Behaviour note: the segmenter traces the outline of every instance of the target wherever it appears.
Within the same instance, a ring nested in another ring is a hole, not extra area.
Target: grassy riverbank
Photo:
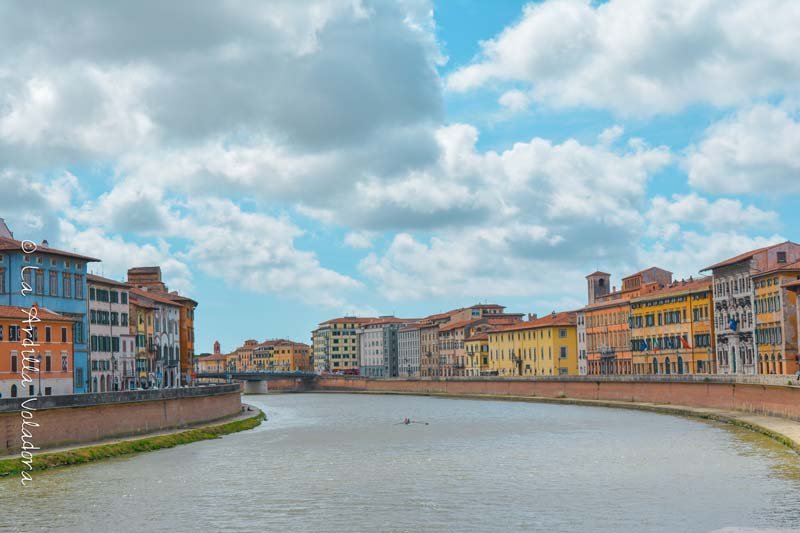
[[[260,411],[251,417],[217,425],[209,426],[162,435],[84,447],[58,452],[35,454],[33,462],[33,470],[38,471],[62,466],[82,464],[99,460],[178,446],[204,440],[219,438],[225,435],[248,430],[259,426],[266,416]],[[19,458],[0,460],[0,476],[7,476],[21,473],[22,469],[28,469]]]

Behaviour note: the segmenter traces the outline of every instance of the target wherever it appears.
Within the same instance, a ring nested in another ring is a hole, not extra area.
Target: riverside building
[[[129,286],[125,283],[95,275],[89,274],[87,278],[88,291],[89,333],[90,392],[101,392],[136,389],[135,336],[131,334],[129,320]]]
[[[388,316],[370,321],[357,330],[357,334],[360,362],[360,375],[371,377],[395,377],[399,376],[398,337],[398,331],[409,324],[415,322],[417,319],[404,319]]]
[[[317,373],[331,372],[349,374],[358,374],[360,363],[358,338],[356,332],[366,324],[377,319],[358,317],[341,317],[322,322],[312,333],[314,368]]]
[[[588,292],[588,305],[582,309],[585,324],[587,373],[591,375],[628,375],[633,373],[630,327],[630,300],[668,285],[672,282],[672,273],[657,267],[652,267],[623,278],[621,288],[610,287],[610,274],[603,272],[596,272],[587,276]]]
[[[578,375],[578,360],[576,312],[554,313],[541,318],[531,317],[531,320],[498,327],[488,332],[489,374],[508,377],[525,376],[553,376]]]
[[[414,323],[403,327],[398,330],[398,373],[400,377],[413,378],[419,377],[420,373],[420,363],[421,341],[420,333],[421,327],[421,323]]]
[[[711,271],[713,278],[713,299],[714,303],[717,371],[722,374],[737,374],[754,375],[762,371],[772,371],[771,360],[772,354],[776,356],[779,350],[784,360],[781,369],[788,368],[784,356],[786,346],[777,342],[777,333],[765,333],[774,337],[761,338],[764,332],[783,322],[775,311],[770,311],[769,298],[775,296],[770,289],[769,280],[775,277],[768,274],[800,260],[800,245],[788,241],[783,243],[753,250],[704,268],[703,272]],[[764,322],[764,327],[758,327],[755,302],[757,293],[755,279],[766,281],[764,288],[759,286],[758,298],[766,303],[764,308],[759,303],[758,314]],[[757,341],[764,341],[761,345],[765,355],[770,356],[770,361],[759,362]],[[781,325],[781,335],[785,331]]]
[[[45,240],[31,253],[24,253],[22,249],[23,241],[17,240],[0,217],[0,305],[29,308],[35,304],[72,320],[73,361],[70,367],[73,373],[73,392],[78,393],[87,392],[89,383],[87,332],[89,328],[86,299],[87,289],[86,272],[88,263],[100,261],[94,258],[52,248]],[[21,290],[23,278],[26,284],[32,289],[30,294],[22,295]]]
[[[797,306],[797,294],[784,286],[800,278],[800,260],[792,263],[781,263],[753,276],[754,296],[754,308],[756,325],[755,338],[758,367],[758,374],[796,374],[798,369]]]
[[[630,301],[631,313],[630,327],[634,374],[711,374],[716,372],[715,364],[713,329],[712,281],[710,277],[679,281]]]
[[[31,307],[22,307],[0,305],[0,398],[6,398],[73,394],[74,390],[73,381],[73,337],[75,319],[58,314],[34,304],[40,322],[33,324],[31,339],[38,346],[26,348],[22,344],[27,335],[23,329],[28,327],[27,321]],[[38,358],[38,372],[27,372],[34,381],[25,386],[21,383],[23,367],[30,364],[23,360],[26,356]],[[23,350],[32,349],[35,355],[23,354]]]

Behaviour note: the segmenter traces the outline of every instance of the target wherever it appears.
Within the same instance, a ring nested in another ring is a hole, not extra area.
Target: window
[[[72,297],[72,290],[71,275],[68,273],[63,273],[63,297],[68,298]]]
[[[45,362],[45,371],[47,372],[51,372],[52,368],[51,357],[51,355],[46,355]]]
[[[83,279],[83,275],[75,275],[75,299],[84,299]]]
[[[567,347],[563,346],[561,347],[560,348],[560,358],[563,359],[567,358]]]
[[[122,292],[121,295],[121,303],[123,304],[127,304],[128,302],[128,294],[124,292]]]
[[[84,368],[76,368],[74,372],[74,386],[77,388],[81,388],[84,386],[83,369]]]
[[[95,288],[91,287],[89,289],[89,299],[93,301],[96,300],[96,292]]]
[[[9,325],[9,339],[7,339],[11,342],[19,341],[20,339],[20,326],[16,325]]]
[[[787,258],[786,253],[785,251],[778,251],[777,254],[777,262],[780,263],[785,263],[787,262]]]
[[[58,296],[58,279],[57,272],[53,270],[49,270],[49,296]]]
[[[0,294],[4,293],[6,292],[5,287],[5,270],[4,268],[0,268]]]
[[[46,326],[45,329],[45,342],[50,343],[51,341],[51,328],[50,326]]]
[[[18,391],[17,386],[15,383],[11,388],[11,396],[12,398],[16,398],[18,395]]]
[[[11,372],[13,373],[18,372],[18,357],[16,354],[16,352],[12,352],[11,359]]]
[[[66,327],[62,327],[61,330],[61,341],[62,343],[66,343],[67,341],[67,329]]]
[[[36,270],[35,277],[36,282],[35,283],[35,293],[38,295],[44,295],[44,272],[41,270]]]
[[[113,303],[118,303],[119,295],[120,294],[116,291],[111,291],[110,294],[110,302]]]
[[[559,337],[562,338],[566,338],[567,336],[567,330],[563,328],[559,330]]]
[[[52,387],[45,387],[45,395],[48,396],[52,395]]]

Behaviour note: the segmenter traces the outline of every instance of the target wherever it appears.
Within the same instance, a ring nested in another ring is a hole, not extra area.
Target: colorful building
[[[760,275],[800,261],[800,245],[788,241],[783,243],[753,250],[704,268],[702,272],[711,271],[713,276],[717,372],[723,374],[737,374],[754,375],[763,369],[771,370],[771,361],[759,362],[756,330],[763,331],[774,328],[779,321],[777,314],[769,311],[768,302],[765,313],[760,313],[765,325],[758,327],[756,319],[756,292],[755,278],[769,280],[769,276]],[[783,358],[785,347],[781,343],[772,345],[773,339],[767,337],[762,345],[765,355],[771,357],[780,351]],[[772,298],[771,286],[765,286],[758,291],[758,298]],[[781,364],[783,370],[787,364]]]
[[[86,272],[88,263],[100,261],[94,258],[52,248],[45,240],[29,253],[23,251],[23,242],[15,239],[3,220],[0,218],[0,305],[28,308],[35,304],[68,318],[74,319],[72,323],[73,355],[73,389],[75,393],[87,392],[89,384],[88,350],[87,341],[88,329]],[[23,279],[31,291],[22,295]]]
[[[155,375],[155,386],[159,388],[176,388],[181,385],[180,372],[180,334],[179,330],[180,310],[182,306],[173,301],[167,294],[146,288],[133,288],[129,289],[129,300],[135,296],[138,307],[145,306],[151,310],[152,330],[148,335],[148,341],[151,337],[153,345],[148,347],[153,355],[151,362],[151,370]]]
[[[312,349],[308,344],[287,340],[280,340],[274,344],[272,352],[272,360],[271,369],[283,372],[307,372],[312,371],[313,367],[312,362]]]
[[[759,374],[796,374],[798,370],[797,303],[797,295],[794,291],[786,289],[785,285],[800,279],[800,260],[792,263],[783,263],[753,276],[754,298],[754,308],[756,325],[755,336],[756,350]]]
[[[584,321],[587,371],[588,375],[625,375],[633,373],[630,328],[630,300],[668,285],[672,282],[672,273],[657,267],[652,267],[623,278],[621,288],[610,287],[610,274],[603,272],[596,272],[587,276],[588,290],[588,305],[582,309]]]
[[[95,275],[87,274],[89,322],[89,338],[90,392],[102,392],[134,389],[136,386],[135,337],[131,334],[129,320],[129,286],[125,283]]]
[[[319,373],[330,372],[352,374],[358,374],[360,365],[359,350],[357,331],[366,324],[376,319],[374,318],[350,317],[342,317],[333,319],[320,323],[318,328],[312,332],[312,342],[315,371]]]
[[[577,321],[575,312],[554,313],[541,318],[531,316],[531,320],[499,327],[488,332],[488,374],[509,377],[526,376],[551,376],[578,375]]]
[[[713,327],[712,281],[710,277],[675,282],[663,288],[655,290],[644,296],[631,299],[630,304],[631,311],[630,330],[634,374],[711,374],[716,372]]]
[[[130,268],[127,273],[128,284],[146,292],[163,305],[157,305],[160,325],[156,324],[156,333],[154,340],[161,351],[166,347],[167,356],[162,353],[159,357],[169,362],[162,370],[165,382],[171,387],[189,384],[192,379],[192,362],[194,358],[194,314],[198,303],[194,300],[182,295],[175,291],[170,292],[162,280],[162,274],[159,266]],[[177,329],[174,334],[169,328]]]
[[[129,291],[129,324],[130,334],[135,338],[135,348],[134,353],[136,368],[137,388],[151,388],[157,386],[156,365],[156,347],[154,343],[154,314],[157,308],[149,299],[138,296],[134,291]]]
[[[74,355],[73,348],[74,318],[66,317],[34,304],[34,311],[29,307],[22,307],[0,305],[0,398],[25,397],[41,395],[59,395],[72,394],[74,390]],[[22,384],[22,373],[24,366],[36,365],[40,372],[26,372],[33,379],[32,383]],[[33,313],[41,321],[31,324],[32,332],[30,338],[24,330],[29,328],[29,324],[25,322],[30,317],[29,312]],[[22,344],[27,337],[35,344],[27,347]],[[38,359],[38,363],[25,362],[26,356]],[[33,353],[22,353],[27,350],[33,350]]]
[[[796,339],[800,340],[800,305],[797,304],[798,300],[798,294],[800,294],[800,279],[795,281],[786,282],[783,286],[786,290],[792,292],[795,296],[795,311],[796,309],[795,318],[795,329],[794,334]],[[798,357],[800,359],[800,353]],[[800,369],[798,371],[800,374]]]
[[[467,376],[478,376],[489,375],[489,343],[488,330],[474,333],[465,339],[465,367]]]

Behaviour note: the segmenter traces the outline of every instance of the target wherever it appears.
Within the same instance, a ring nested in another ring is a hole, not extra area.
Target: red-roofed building
[[[578,357],[576,327],[577,319],[575,312],[554,312],[549,315],[509,325],[499,326],[487,332],[488,338],[488,374],[513,377],[518,376],[541,376],[578,375]]]
[[[34,305],[31,309],[12,306],[0,306],[0,398],[25,397],[40,395],[58,395],[73,394],[73,319]],[[37,346],[23,347],[23,340],[29,337],[25,330],[30,326],[25,321],[32,316],[38,317],[41,322],[33,323],[31,339]],[[36,365],[40,372],[24,371],[24,367]],[[26,357],[38,359],[38,363],[25,362]],[[24,374],[30,378],[31,382],[23,382]],[[31,348],[34,353],[23,353]]]
[[[312,343],[314,370],[318,373],[329,372],[358,375],[360,363],[357,331],[365,324],[377,319],[373,317],[362,317],[349,316],[336,318],[320,323],[317,329],[312,332]]]

